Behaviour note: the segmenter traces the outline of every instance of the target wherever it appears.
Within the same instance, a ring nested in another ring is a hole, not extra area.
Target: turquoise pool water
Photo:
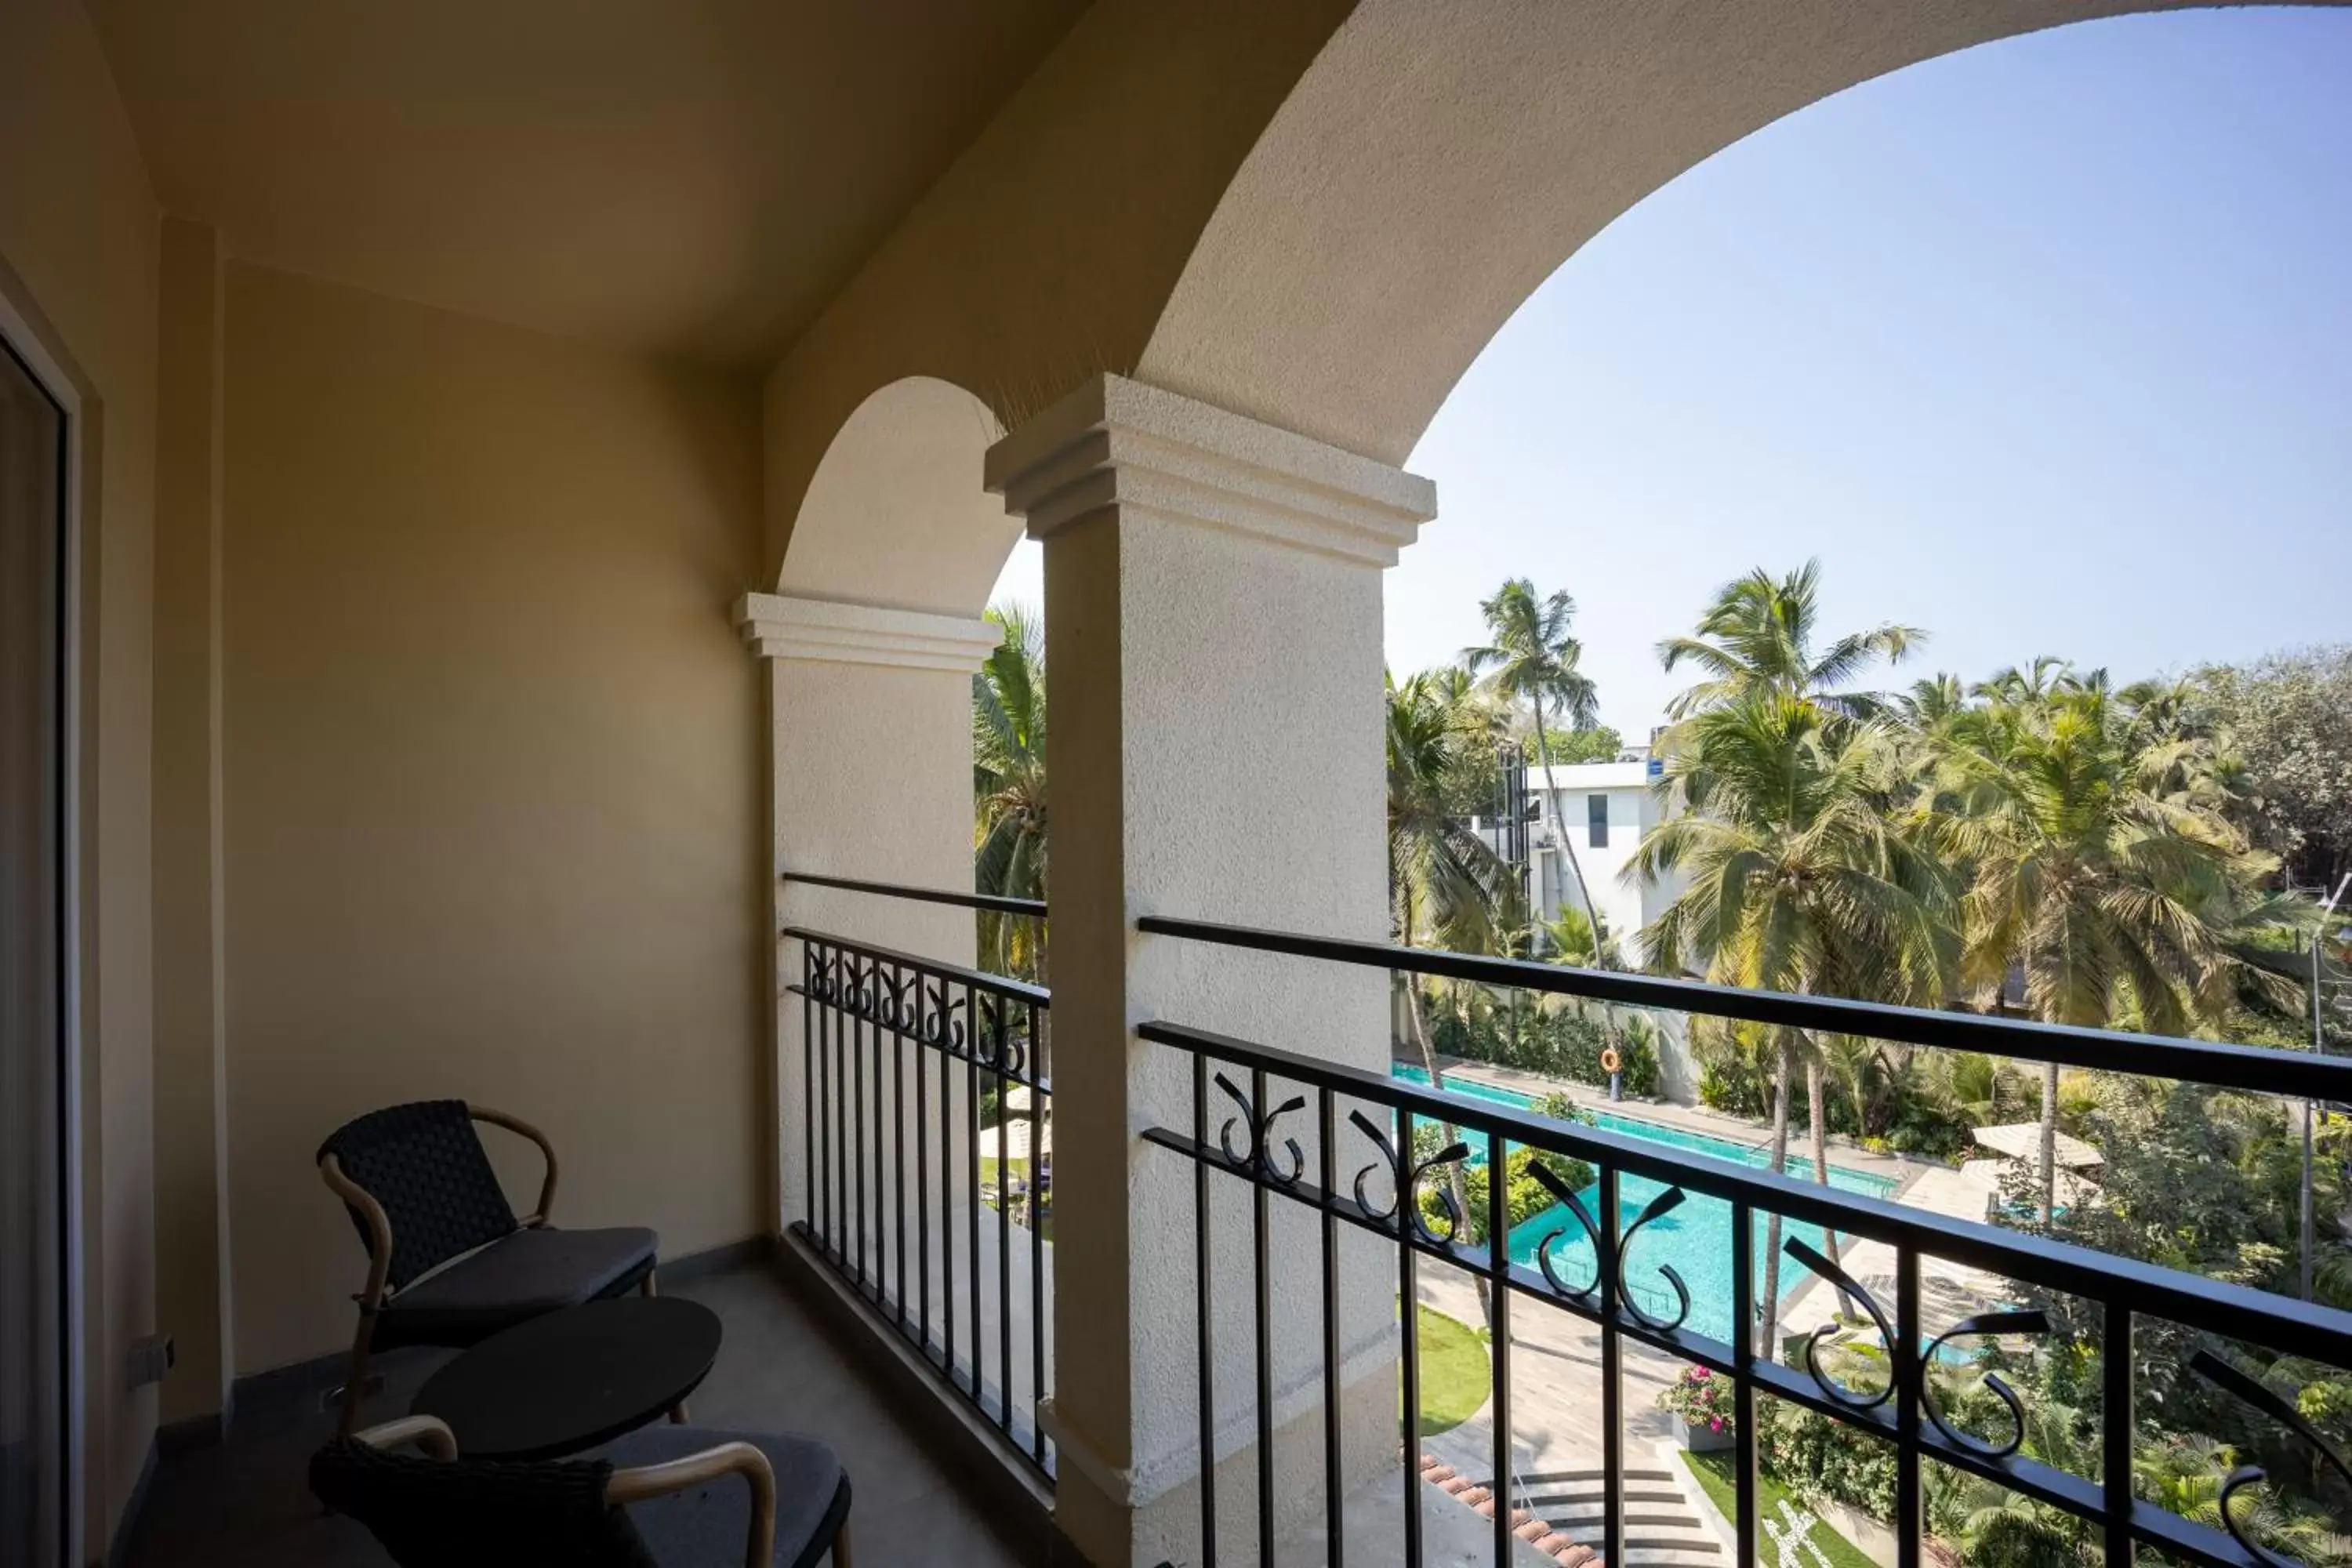
[[[1732,1209],[1724,1200],[1690,1192],[1682,1206],[1644,1227],[1633,1245],[1627,1275],[1635,1302],[1654,1315],[1671,1315],[1674,1294],[1657,1272],[1661,1265],[1673,1264],[1693,1296],[1687,1329],[1718,1340],[1730,1339],[1732,1313]],[[1537,1250],[1554,1231],[1567,1231],[1551,1247],[1552,1268],[1564,1283],[1579,1287],[1594,1276],[1593,1247],[1564,1205],[1555,1205],[1516,1226],[1508,1238],[1511,1256],[1518,1263],[1533,1266]],[[1769,1165],[1769,1149],[1609,1112],[1596,1112],[1594,1124],[1613,1132],[1760,1169]],[[1830,1185],[1843,1191],[1882,1199],[1898,1185],[1895,1179],[1831,1164]],[[1664,1186],[1654,1180],[1628,1173],[1620,1178],[1620,1225],[1626,1227]],[[1532,1097],[1471,1079],[1454,1079],[1446,1090],[1524,1110],[1534,1110]],[[1784,1257],[1780,1276],[1783,1300],[1811,1276],[1802,1267]],[[1823,1245],[1822,1227],[1784,1220],[1782,1236],[1798,1237],[1819,1250]],[[1418,1067],[1398,1062],[1391,1069],[1397,1079],[1427,1086],[1429,1075]],[[1786,1164],[1790,1176],[1811,1179],[1811,1161],[1791,1154]],[[1764,1227],[1759,1220],[1755,1245],[1758,1290],[1762,1289]],[[1599,1219],[1600,1194],[1597,1182],[1579,1194]]]

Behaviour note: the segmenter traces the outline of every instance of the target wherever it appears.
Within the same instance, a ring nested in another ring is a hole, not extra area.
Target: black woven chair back
[[[603,1461],[569,1460],[523,1464],[466,1460],[446,1461],[375,1448],[352,1438],[338,1438],[315,1453],[310,1467],[310,1489],[326,1506],[365,1525],[401,1568],[516,1568],[522,1564],[562,1564],[572,1568],[659,1568],[624,1510],[606,1501],[605,1486],[613,1467]]]
[[[344,1173],[378,1201],[390,1222],[394,1248],[386,1280],[394,1290],[446,1259],[516,1231],[519,1224],[488,1161],[463,1100],[439,1100],[404,1104],[370,1112],[342,1126],[321,1144],[318,1159],[335,1154]],[[364,1245],[370,1240],[366,1220],[353,1208],[352,1215]]]

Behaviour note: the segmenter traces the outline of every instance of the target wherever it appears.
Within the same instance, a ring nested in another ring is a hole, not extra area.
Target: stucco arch
[[[1935,5],[1792,0],[1756,6],[1689,0],[1564,5],[1555,0],[1499,0],[1433,8],[1423,0],[1361,0],[1300,79],[1226,191],[1162,313],[1135,373],[1139,379],[1392,463],[1402,463],[1452,388],[1495,332],[1550,273],[1616,216],[1700,161],[1778,118],[1869,79],[1956,50],[2066,23],[2190,7],[2147,0],[1939,0]]]
[[[981,486],[982,456],[1004,430],[987,404],[952,382],[916,375],[892,382],[866,397],[835,433],[803,497],[777,581],[783,595],[962,616],[979,614],[1022,529]]]

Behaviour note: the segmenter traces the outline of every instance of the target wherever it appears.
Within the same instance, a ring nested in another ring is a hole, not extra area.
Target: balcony
[[[1138,1026],[1155,1120],[1141,1127],[1129,1201],[1151,1206],[1150,1291],[1183,1304],[1184,1335],[1153,1340],[1140,1377],[1182,1409],[1190,1474],[1159,1499],[1182,1498],[1181,1563],[1745,1563],[1798,1549],[1818,1521],[1766,1477],[1765,1442],[1858,1445],[1884,1456],[1891,1517],[1842,1516],[1845,1549],[1895,1568],[1920,1563],[1958,1497],[2033,1508],[2120,1563],[2141,1552],[2223,1568],[2266,1563],[2263,1520],[2227,1510],[2189,1518],[2145,1497],[2143,1426],[2157,1401],[2190,1388],[2339,1476],[2341,1460],[2282,1390],[2242,1368],[2352,1360],[2352,1316],[1988,1224],[1942,1167],[1826,1184],[1774,1174],[1645,1122],[1561,1121],[1485,1074],[1457,1092],[1167,1020]],[[937,1393],[992,1431],[1004,1473],[1051,1489],[1058,1468],[1053,1335],[1087,1330],[1054,1300],[1055,1250],[1067,1271],[1085,1232],[1053,1234],[1051,1000],[1042,989],[796,927],[804,1189],[814,1200],[795,1237],[853,1295],[872,1339],[910,1352]],[[2134,1070],[2264,1095],[2342,1099],[2352,1087],[2352,1062],[1412,950],[1149,916],[1138,936],[1211,952],[1391,973],[2011,1058]],[[2076,1364],[2097,1435],[2086,1455],[2058,1463],[2026,1451],[2040,1419],[1996,1369]],[[1400,1424],[1399,1410],[1428,1412],[1423,1378],[1460,1379],[1459,1347],[1427,1343],[1432,1310],[1485,1330],[1470,1408],[1437,1434]],[[1712,1379],[1727,1495],[1715,1495],[1675,1449],[1691,1434],[1661,1396]],[[1527,1151],[1554,1207],[1515,1226],[1503,1184],[1484,1179]],[[819,878],[813,882],[887,896],[910,890]],[[1451,1183],[1466,1173],[1480,1194],[1465,1211]],[[2230,1478],[2233,1493],[2263,1484],[2252,1467]]]
[[[329,1131],[375,1107],[446,1096],[525,1113],[566,1151],[566,1224],[657,1227],[672,1262],[719,1252],[734,1268],[677,1285],[721,1306],[729,1347],[699,1417],[815,1429],[850,1459],[870,1563],[942,1557],[1136,1563],[1761,1560],[1790,1525],[1755,1457],[1768,1411],[1824,1450],[1858,1434],[1888,1513],[1885,1561],[1909,1568],[1958,1475],[2105,1553],[2257,1568],[2225,1501],[2176,1515],[2134,1497],[2126,1394],[2190,1389],[2280,1475],[2336,1486],[2282,1387],[2231,1383],[2231,1343],[2343,1366],[2352,1332],[2340,1314],[2078,1252],[1916,1203],[1768,1177],[1704,1152],[1394,1078],[1387,1020],[1399,971],[1602,1007],[1616,1003],[2063,1061],[2352,1103],[2345,1063],[1525,969],[1389,950],[1381,799],[1382,574],[1439,514],[1434,486],[1401,468],[1463,370],[1540,279],[1662,183],[1802,105],[1937,54],[2120,8],[2053,0],[1745,6],[1102,4],[318,7],[292,0],[12,0],[0,6],[0,342],[8,572],[5,1006],[0,1560],[47,1567],[379,1561],[300,1486],[351,1331],[357,1250],[312,1153]],[[1053,647],[1055,935],[1050,988],[986,973],[965,895],[973,869],[971,671],[1001,640],[979,612],[1020,536],[1043,546]],[[2095,1461],[2006,1455],[2010,1407],[1977,1388],[1952,1426],[1934,1368],[2030,1358],[2035,1341],[2076,1346]],[[1700,1369],[1732,1392],[1729,1507],[1712,1521],[1654,1401]],[[1528,1150],[1573,1171],[1527,1246],[1453,1193]],[[388,1359],[374,1411],[397,1412],[430,1356]]]

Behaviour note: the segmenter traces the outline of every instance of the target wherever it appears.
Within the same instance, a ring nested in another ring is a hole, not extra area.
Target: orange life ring
[[[1622,1064],[1621,1056],[1617,1049],[1612,1047],[1604,1048],[1600,1057],[1601,1065],[1604,1071],[1613,1074],[1619,1072]]]

